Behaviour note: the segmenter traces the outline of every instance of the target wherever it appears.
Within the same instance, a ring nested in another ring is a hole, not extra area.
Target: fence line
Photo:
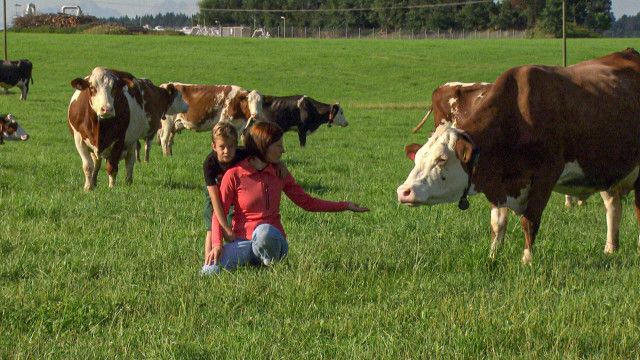
[[[191,35],[199,35],[223,37],[252,37],[275,38],[305,38],[328,39],[401,39],[405,40],[442,39],[518,39],[525,38],[526,30],[474,30],[470,31],[460,30],[430,30],[426,29],[416,30],[391,29],[383,28],[348,28],[294,27],[286,26],[286,33],[281,26],[266,28],[257,28],[253,30],[248,27],[237,26],[233,27],[224,27],[220,26],[208,27],[197,26],[192,28],[184,28],[180,30]]]

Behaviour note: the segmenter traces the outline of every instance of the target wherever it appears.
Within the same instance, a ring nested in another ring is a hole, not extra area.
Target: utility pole
[[[3,4],[4,12],[3,11],[4,19],[4,57],[5,61],[8,61],[7,44],[7,26],[6,7],[6,0],[3,0]]]
[[[563,47],[563,67],[567,67],[566,41],[566,0],[563,0],[562,5],[562,27]]]
[[[281,16],[281,18],[283,21],[283,38],[286,38],[286,18],[285,16]]]

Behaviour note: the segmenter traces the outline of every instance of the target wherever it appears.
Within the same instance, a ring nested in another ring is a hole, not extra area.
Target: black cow
[[[21,90],[21,95],[20,100],[26,100],[29,88],[29,81],[33,85],[32,70],[32,64],[29,60],[24,59],[17,61],[3,61],[0,65],[0,86],[4,88],[6,94],[11,87],[18,86]]]
[[[285,131],[297,129],[299,137],[300,146],[305,146],[307,135],[313,132],[320,127],[323,123],[334,124],[343,127],[348,125],[342,109],[337,103],[332,105],[319,102],[307,96],[296,95],[283,97],[271,96],[261,96],[261,110],[258,114],[258,120],[275,122]]]

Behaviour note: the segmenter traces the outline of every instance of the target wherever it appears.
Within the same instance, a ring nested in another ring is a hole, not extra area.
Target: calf
[[[257,118],[263,121],[269,121],[277,123],[284,131],[293,130],[297,130],[299,139],[300,146],[305,147],[307,135],[318,129],[322,124],[326,123],[330,126],[333,124],[343,127],[349,125],[339,104],[326,104],[315,100],[307,96],[296,95],[283,97],[271,96],[261,96],[261,101],[257,107],[261,107],[261,111]]]
[[[21,93],[20,100],[26,100],[29,89],[29,81],[33,85],[32,70],[32,63],[28,60],[24,59],[17,61],[3,61],[0,65],[0,87],[4,88],[5,93],[7,93],[9,88],[17,86],[21,89]]]
[[[189,107],[188,111],[166,117],[162,122],[162,128],[158,135],[165,156],[172,155],[172,150],[174,135],[184,129],[198,131],[210,131],[218,121],[229,121],[240,131],[245,128],[249,119],[256,116],[259,111],[257,107],[252,107],[252,104],[257,104],[260,100],[253,100],[260,95],[255,91],[250,92],[240,87],[233,85],[199,85],[176,83],[161,84],[161,87],[173,86],[180,93]]]
[[[640,101],[640,54],[632,48],[597,59],[583,62],[569,67],[523,66],[508,70],[499,77],[483,101],[466,122],[457,128],[442,124],[415,156],[415,166],[404,183],[397,188],[397,196],[401,203],[413,205],[458,202],[461,209],[468,207],[467,195],[482,192],[495,207],[507,207],[522,215],[521,222],[525,238],[522,263],[531,263],[533,246],[540,224],[543,211],[553,190],[583,198],[600,191],[606,205],[608,230],[605,253],[617,251],[621,206],[620,197],[631,190],[636,192],[635,209],[640,222]]]
[[[161,88],[154,85],[148,80],[135,78],[132,74],[97,66],[88,77],[75,79],[70,83],[76,90],[71,99],[68,110],[68,124],[75,141],[76,148],[81,157],[85,178],[84,191],[95,188],[98,173],[103,157],[107,163],[106,171],[109,177],[109,187],[114,187],[120,159],[125,158],[127,172],[125,181],[130,184],[133,179],[133,168],[135,161],[135,150],[138,139],[148,140],[158,128],[162,114],[175,114],[186,110],[187,106],[183,100],[181,94],[172,86]]]

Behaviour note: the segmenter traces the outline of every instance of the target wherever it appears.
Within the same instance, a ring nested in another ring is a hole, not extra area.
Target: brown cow
[[[597,59],[583,62],[569,67],[525,66],[513,68],[502,74],[468,121],[456,128],[441,125],[416,155],[416,165],[405,182],[396,190],[399,201],[406,204],[433,204],[458,201],[461,208],[468,206],[466,195],[482,192],[495,207],[507,207],[522,215],[521,222],[525,237],[523,263],[531,263],[533,246],[543,211],[553,190],[583,198],[601,190],[607,211],[608,232],[605,253],[618,249],[618,233],[621,211],[620,197],[631,190],[636,192],[636,214],[640,222],[640,104],[640,54],[632,48]]]
[[[189,106],[189,111],[172,116],[168,116],[162,122],[162,129],[158,134],[164,155],[172,155],[172,149],[174,134],[185,129],[197,131],[210,131],[218,121],[229,121],[240,131],[245,127],[249,119],[258,115],[260,109],[251,105],[260,103],[252,98],[261,96],[255,91],[250,92],[240,87],[233,85],[199,85],[175,83],[168,83],[160,86],[174,86],[182,95],[184,100]]]
[[[127,169],[126,182],[131,184],[133,177],[133,168],[135,161],[135,151],[138,138],[148,140],[158,129],[162,114],[175,114],[186,110],[187,106],[183,100],[180,93],[171,86],[164,88],[157,87],[148,80],[135,78],[132,74],[120,71],[97,67],[85,79],[77,78],[70,83],[76,90],[71,99],[68,111],[68,125],[74,137],[77,150],[82,159],[85,181],[84,188],[87,192],[95,187],[98,172],[103,158],[107,160],[106,170],[109,176],[109,187],[114,187],[120,159],[124,157]]]

